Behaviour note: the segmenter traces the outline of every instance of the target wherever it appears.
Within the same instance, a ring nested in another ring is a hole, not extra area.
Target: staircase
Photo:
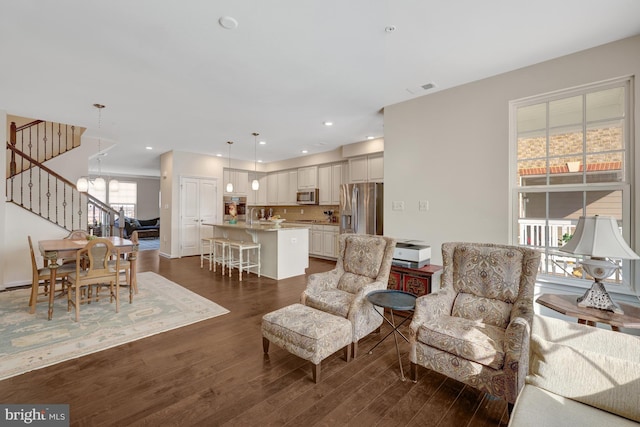
[[[44,163],[79,146],[84,129],[64,124],[36,120],[20,126],[11,121],[9,140],[7,144],[7,161],[6,200],[69,231],[81,229],[86,230],[92,229],[103,236],[113,235],[115,219],[119,216],[117,211],[87,193],[79,192],[74,183],[69,181],[48,167]]]

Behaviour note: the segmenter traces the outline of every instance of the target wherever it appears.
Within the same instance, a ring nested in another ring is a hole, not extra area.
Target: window
[[[580,216],[607,215],[615,217],[626,241],[630,243],[631,169],[629,115],[631,111],[631,79],[617,80],[511,102],[511,140],[510,144],[512,207],[512,242],[543,251],[541,274],[557,282],[585,279],[576,258],[557,250],[572,236]],[[607,280],[617,283],[629,282],[629,267],[626,261],[621,269]]]
[[[137,182],[125,182],[119,181],[119,188],[117,192],[109,191],[109,200],[108,202],[111,207],[117,211],[123,208],[125,216],[129,218],[136,218],[137,190]]]
[[[118,191],[106,190],[108,189],[97,190],[91,181],[89,183],[89,193],[96,198],[118,212],[122,206],[126,217],[132,218],[136,218],[137,196],[137,182],[125,182],[119,181]],[[103,220],[101,218],[103,212],[101,208],[90,203],[88,204],[88,222],[95,225],[102,224]]]

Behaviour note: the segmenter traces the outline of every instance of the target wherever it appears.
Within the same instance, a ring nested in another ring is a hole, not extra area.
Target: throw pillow
[[[527,378],[528,383],[548,391],[615,414],[640,422],[640,364],[630,361],[547,341],[533,333],[531,340],[529,368],[531,373]]]

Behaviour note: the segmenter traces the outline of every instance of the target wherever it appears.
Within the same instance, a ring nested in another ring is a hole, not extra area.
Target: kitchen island
[[[222,237],[234,240],[245,241],[250,241],[261,244],[260,256],[261,270],[261,275],[278,280],[305,274],[305,270],[309,265],[308,255],[309,245],[309,226],[300,224],[282,224],[278,226],[270,222],[259,221],[252,224],[241,222],[231,224],[227,222],[214,224],[203,224],[214,227],[214,237]]]

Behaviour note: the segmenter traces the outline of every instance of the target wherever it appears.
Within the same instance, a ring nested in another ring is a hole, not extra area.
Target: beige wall
[[[508,182],[509,176],[509,101],[622,76],[640,74],[640,36],[606,45],[394,105],[385,107],[385,235],[424,240],[431,244],[434,263],[441,263],[441,244],[448,241],[468,241],[509,243],[509,212],[511,208]],[[636,104],[634,110],[635,123],[640,123],[640,92],[636,83],[634,90]],[[634,177],[636,187],[633,217],[637,218],[640,187],[639,174]],[[405,201],[405,211],[391,211],[392,201]],[[429,211],[418,211],[418,200],[429,200]],[[640,249],[639,227],[634,223],[634,245]],[[640,141],[637,128],[631,140]],[[635,162],[640,168],[640,158],[636,149]],[[636,292],[640,291],[640,285],[636,285]]]

